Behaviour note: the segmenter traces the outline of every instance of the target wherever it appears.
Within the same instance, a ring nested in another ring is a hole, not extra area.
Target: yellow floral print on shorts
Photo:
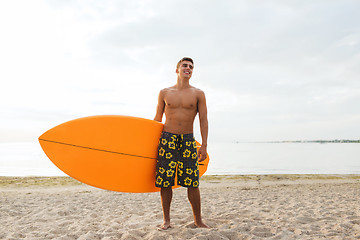
[[[156,171],[155,186],[161,188],[170,187],[175,185],[175,175],[177,178],[177,184],[184,187],[199,187],[199,172],[196,142],[192,134],[174,134],[166,132],[163,132],[159,141],[158,152],[158,157]]]

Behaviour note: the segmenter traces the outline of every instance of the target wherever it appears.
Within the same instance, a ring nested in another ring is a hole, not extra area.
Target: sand
[[[187,200],[186,189],[181,188],[174,190],[174,194],[171,214],[173,227],[166,231],[159,231],[157,227],[162,223],[162,214],[159,193],[147,193],[139,194],[111,192],[87,186],[67,177],[45,178],[14,178],[0,177],[0,239],[167,239],[335,239],[360,239],[360,175],[269,175],[267,176],[204,176],[201,180],[200,190],[202,195],[202,212],[204,221],[213,229],[200,229],[194,228],[191,208]]]

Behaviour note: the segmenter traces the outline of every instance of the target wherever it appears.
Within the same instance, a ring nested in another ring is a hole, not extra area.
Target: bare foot
[[[211,228],[211,227],[202,222],[198,223],[195,223],[195,226],[198,228]]]
[[[165,222],[157,229],[159,230],[163,231],[161,230],[166,230],[170,228],[171,228],[170,222]]]

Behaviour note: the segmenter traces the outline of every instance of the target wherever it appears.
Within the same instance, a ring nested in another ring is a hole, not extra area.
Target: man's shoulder
[[[160,94],[164,94],[168,92],[173,90],[175,88],[171,87],[166,87],[168,88],[164,88],[160,90]]]
[[[204,91],[199,88],[192,86],[191,85],[191,89],[198,95],[204,95],[205,94]]]
[[[192,85],[191,86],[190,84],[189,89],[195,92],[201,92],[203,91],[199,88]]]

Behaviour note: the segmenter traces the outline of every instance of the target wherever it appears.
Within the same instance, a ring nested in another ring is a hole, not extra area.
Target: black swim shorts
[[[175,175],[177,178],[177,184],[184,187],[199,187],[199,172],[196,142],[192,134],[174,134],[166,132],[162,132],[159,143],[158,150],[158,157],[156,169],[156,181],[155,186],[160,188],[174,186],[175,180]]]

